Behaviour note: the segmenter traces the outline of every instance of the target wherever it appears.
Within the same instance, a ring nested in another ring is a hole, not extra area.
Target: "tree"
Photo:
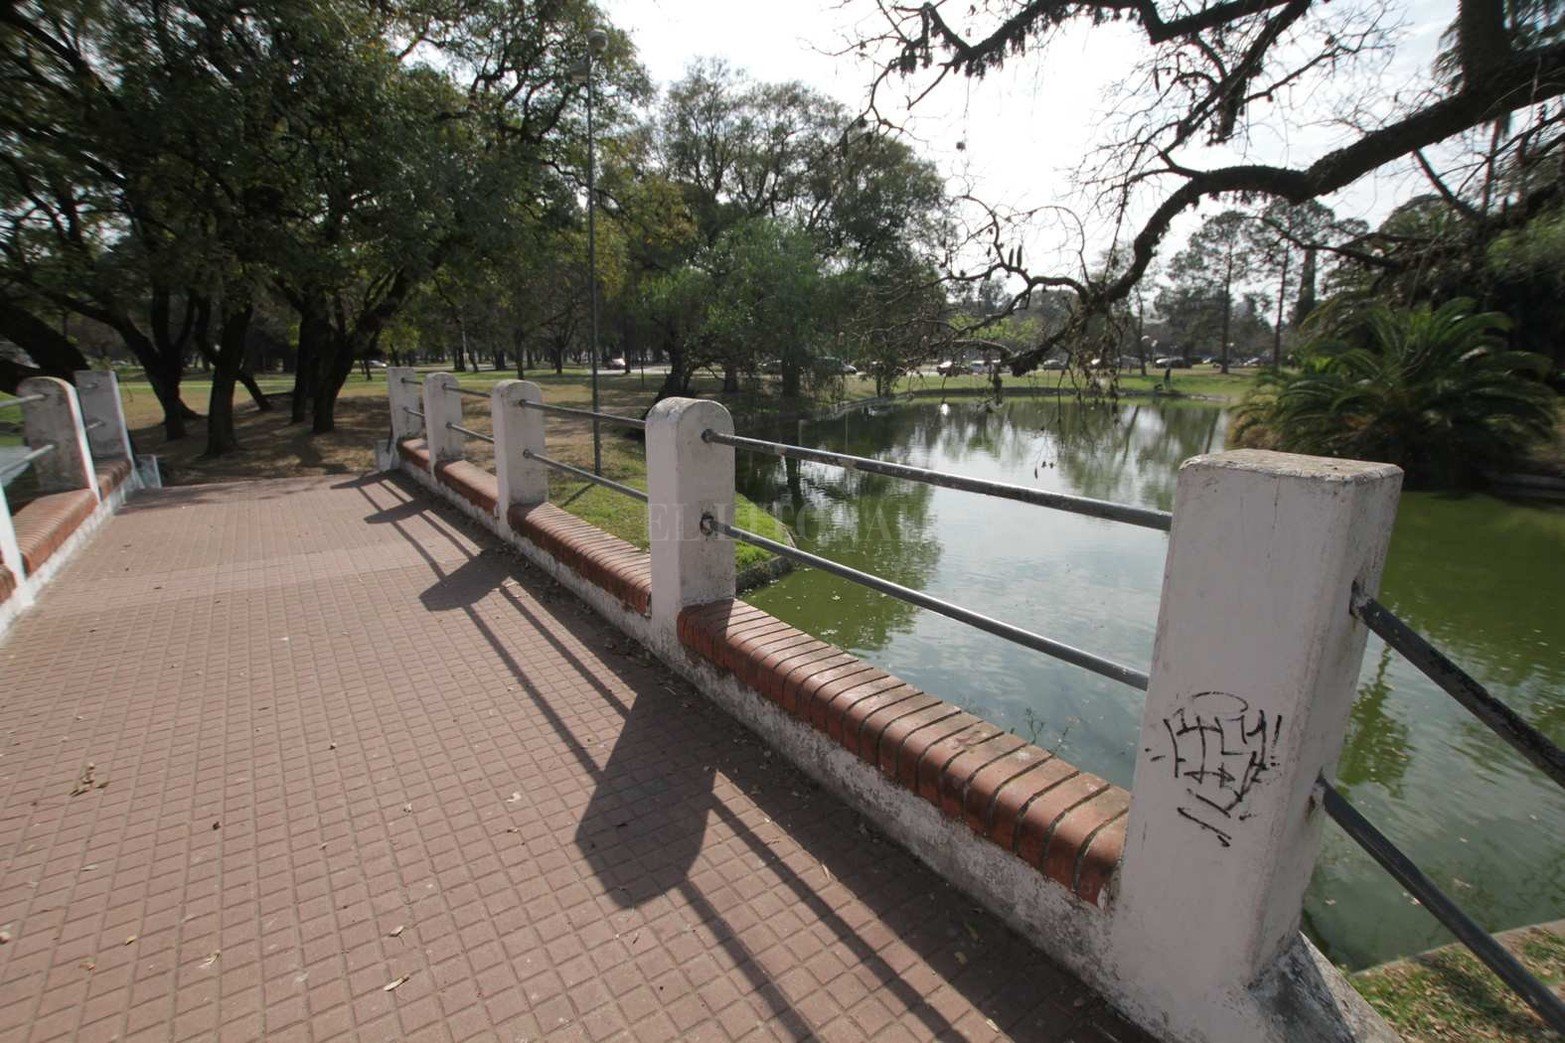
[[[1361,121],[1347,141],[1296,167],[1250,161],[1208,165],[1199,150],[1217,144],[1240,156],[1266,124],[1295,121],[1292,105],[1310,102],[1329,76],[1340,84],[1359,60],[1391,45],[1371,9],[1353,10],[1315,0],[1250,0],[1170,6],[1147,0],[989,0],[974,4],[937,0],[919,5],[883,5],[884,27],[862,46],[877,53],[881,67],[868,109],[880,119],[879,94],[895,78],[922,77],[906,94],[924,98],[947,78],[984,75],[1007,63],[1047,54],[1047,44],[1069,24],[1097,26],[1129,19],[1146,43],[1146,55],[1126,93],[1117,132],[1088,176],[1135,228],[1124,265],[1102,279],[1028,269],[1015,261],[1011,242],[989,242],[990,262],[967,279],[1005,272],[1023,284],[1016,301],[1037,288],[1071,288],[1079,302],[1074,326],[1012,361],[1023,373],[1096,313],[1124,298],[1143,275],[1177,216],[1206,197],[1277,198],[1296,204],[1323,197],[1383,167],[1478,127],[1496,125],[1565,94],[1565,41],[1558,32],[1557,5],[1547,0],[1460,0],[1443,62],[1419,89],[1379,95],[1381,78],[1367,75],[1357,82],[1355,110],[1384,116]]]
[[[1250,218],[1239,210],[1226,210],[1208,219],[1191,237],[1185,249],[1175,256],[1170,264],[1169,275],[1178,289],[1209,307],[1215,307],[1218,320],[1218,354],[1221,372],[1229,372],[1235,285],[1253,259],[1254,241],[1249,234]]]
[[[1437,308],[1397,309],[1381,303],[1343,313],[1343,319],[1306,347],[1302,372],[1271,372],[1240,407],[1234,434],[1240,443],[1316,455],[1383,461],[1403,467],[1412,485],[1466,485],[1480,479],[1486,469],[1512,461],[1531,443],[1553,435],[1555,397],[1541,381],[1549,366],[1542,356],[1506,349],[1507,318],[1494,312],[1477,312],[1472,301],[1458,298]]]
[[[1293,205],[1283,200],[1273,200],[1246,228],[1251,240],[1250,258],[1257,269],[1277,281],[1276,317],[1273,329],[1272,366],[1281,367],[1283,330],[1286,325],[1298,326],[1314,307],[1319,253],[1322,244],[1330,239],[1338,227],[1331,209],[1313,200]],[[1298,277],[1298,291],[1290,319],[1288,302],[1295,257],[1303,255]]]

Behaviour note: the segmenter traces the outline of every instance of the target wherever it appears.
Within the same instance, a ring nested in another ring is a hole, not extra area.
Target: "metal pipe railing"
[[[523,402],[519,404],[524,408],[536,409],[543,412],[597,419],[637,429],[645,429],[646,425],[645,421],[640,419],[583,409],[553,405],[537,402]]]
[[[885,579],[721,522],[708,513],[702,520],[702,530],[709,534],[716,532],[769,551],[774,554],[830,573],[850,581],[953,619],[1007,640],[1143,691],[1148,687],[1148,675],[1137,670]]]
[[[567,464],[528,450],[523,450],[523,456],[559,472],[571,475],[586,481],[615,491],[644,503],[648,502],[648,493],[594,474],[590,471]]]
[[[105,421],[98,419],[89,422],[84,425],[84,429],[89,431],[98,429],[104,425]]]
[[[494,444],[495,440],[490,436],[451,422],[447,422],[446,427],[451,430],[459,432],[471,438],[479,440],[490,444]]]
[[[1328,782],[1322,778],[1324,810],[1338,825],[1480,960],[1537,1012],[1544,1022],[1558,1032],[1565,1034],[1565,1003],[1523,966],[1520,961],[1452,900],[1388,838],[1377,829]]]
[[[756,452],[814,462],[985,495],[1166,532],[1170,530],[1172,515],[1168,512],[947,473],[901,464],[718,432],[709,429],[702,434],[705,441]]]
[[[0,482],[22,472],[36,460],[58,449],[55,443],[45,443],[22,456],[6,467],[4,471],[0,473]]]
[[[447,385],[446,390],[462,395],[479,398],[487,400],[491,398],[490,394],[485,392],[453,385]]]
[[[406,377],[400,377],[398,381],[404,385],[418,386],[422,386],[422,380],[416,378]]]
[[[1561,786],[1565,788],[1565,752],[1458,666],[1388,609],[1355,588],[1350,603],[1351,613],[1530,762]]]
[[[407,412],[422,419],[424,418],[424,412],[421,410],[413,407],[403,406],[402,408]]]
[[[46,396],[39,394],[30,394],[32,395],[21,396],[9,399],[0,400],[0,407],[19,407],[32,402],[44,401]]]

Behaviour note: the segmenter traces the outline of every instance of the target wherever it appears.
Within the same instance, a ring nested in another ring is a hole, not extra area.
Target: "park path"
[[[107,525],[0,645],[0,1039],[931,1039],[1144,1040],[1082,986],[798,774],[537,570],[525,567],[399,479],[335,477],[188,487],[141,494]]]

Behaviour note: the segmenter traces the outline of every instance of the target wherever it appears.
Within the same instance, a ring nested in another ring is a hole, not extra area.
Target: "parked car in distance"
[[[968,371],[974,374],[982,374],[988,371],[988,364],[981,360],[971,360],[968,364]]]
[[[1186,369],[1191,368],[1191,364],[1189,360],[1181,356],[1167,356],[1158,358],[1154,361],[1154,365],[1159,368],[1166,369]]]
[[[816,361],[815,366],[818,372],[835,375],[854,375],[858,373],[857,367],[852,364],[836,358],[823,356]]]
[[[1267,360],[1257,356],[1252,356],[1238,363],[1240,367],[1262,367],[1269,364]]]
[[[940,362],[935,366],[935,371],[942,376],[950,376],[958,373],[961,365],[957,361],[948,359]]]
[[[1039,363],[1038,368],[1044,370],[1063,370],[1067,368],[1067,364],[1064,359],[1054,358],[1048,358]]]

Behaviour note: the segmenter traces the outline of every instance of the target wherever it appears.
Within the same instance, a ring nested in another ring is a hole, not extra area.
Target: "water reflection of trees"
[[[1394,652],[1383,645],[1373,676],[1363,682],[1350,714],[1350,721],[1338,767],[1337,778],[1346,789],[1366,781],[1378,784],[1394,797],[1401,799],[1404,779],[1410,759],[1410,740],[1407,726],[1390,715],[1387,704],[1394,690],[1387,674]]]
[[[741,453],[738,483],[747,496],[766,506],[793,530],[800,547],[915,589],[926,588],[940,556],[940,545],[929,536],[931,487],[919,483],[835,467]],[[845,581],[795,582],[784,580],[770,606],[783,617],[841,646],[870,652],[884,647],[892,633],[908,629],[917,611],[913,606]],[[938,437],[939,418],[917,410],[895,410],[879,416],[860,415],[802,431],[804,444],[864,456],[904,460],[912,449],[923,451]]]
[[[1050,437],[1041,463],[1058,467],[1071,486],[1084,496],[1135,503],[1167,510],[1172,507],[1178,468],[1188,458],[1221,448],[1224,412],[1208,406],[1159,402],[1138,402],[1114,404],[1069,401],[1043,402],[1033,401],[1017,414],[1018,423],[1027,422]]]

